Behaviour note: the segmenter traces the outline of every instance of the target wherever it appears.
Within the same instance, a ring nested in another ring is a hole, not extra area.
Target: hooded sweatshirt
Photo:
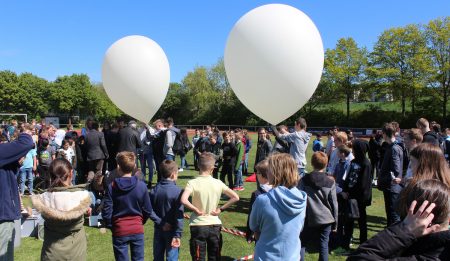
[[[354,199],[362,203],[367,206],[371,205],[372,193],[372,185],[371,167],[370,162],[366,156],[369,149],[369,145],[366,141],[357,139],[353,143],[353,147],[352,147],[355,158],[351,161],[349,170],[344,182],[344,191],[349,193],[349,198]]]
[[[336,193],[336,185],[334,181],[323,172],[314,171],[307,175],[300,180],[298,187],[299,190],[306,192],[308,198],[306,218],[306,222],[305,226],[312,227],[317,227],[323,225],[333,224],[333,229],[337,228],[336,227],[338,216],[338,205]]]
[[[147,187],[143,181],[139,181],[135,175],[131,177],[121,177],[117,178],[109,185],[106,193],[102,215],[107,227],[112,228],[113,236],[118,237],[144,233],[144,229],[143,225],[146,221],[149,218],[160,226],[161,220],[153,211]]]
[[[268,192],[257,197],[253,206],[249,224],[252,231],[261,233],[256,245],[254,256],[254,260],[300,260],[300,250],[301,246],[299,236],[304,224],[306,209],[306,193],[299,190],[295,187],[289,189],[283,186],[278,186]]]
[[[35,146],[31,136],[27,134],[20,134],[17,140],[9,143],[0,144],[0,222],[13,221],[20,218],[20,208],[18,187],[17,180],[15,175],[20,167],[18,163],[19,159],[23,157]]]

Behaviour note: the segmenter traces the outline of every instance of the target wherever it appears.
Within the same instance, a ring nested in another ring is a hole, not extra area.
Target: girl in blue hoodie
[[[288,154],[275,154],[268,157],[269,165],[269,179],[273,189],[257,198],[253,206],[249,222],[250,228],[255,234],[257,241],[254,254],[254,260],[300,260],[300,253],[301,245],[299,236],[304,224],[307,198],[306,193],[297,189],[297,185],[299,176],[296,163],[292,157]]]

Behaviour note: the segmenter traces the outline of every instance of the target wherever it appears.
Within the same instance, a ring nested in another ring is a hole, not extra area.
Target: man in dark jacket
[[[439,146],[439,135],[430,129],[429,123],[427,119],[423,118],[421,118],[417,121],[416,125],[421,131],[423,135],[423,143],[429,143],[434,145]]]
[[[127,151],[135,153],[135,154],[137,158],[137,149],[142,147],[142,143],[140,137],[140,136],[137,130],[137,126],[135,121],[130,121],[127,127],[123,128],[119,131],[119,140],[118,153],[120,152]]]
[[[378,188],[383,191],[385,203],[385,207],[387,218],[387,226],[389,226],[400,221],[400,217],[395,209],[396,202],[398,201],[400,193],[402,189],[401,183],[403,174],[403,150],[401,146],[396,143],[395,133],[395,129],[393,125],[389,123],[384,125],[382,130],[383,138],[387,144],[379,175],[378,184]]]
[[[268,157],[269,155],[272,151],[273,147],[271,141],[267,138],[267,134],[265,129],[261,127],[258,131],[258,138],[257,149],[255,159],[255,166],[260,162]]]
[[[35,146],[29,130],[26,130],[19,135],[18,139],[10,143],[4,143],[0,144],[0,260],[14,260],[14,220],[20,219],[20,207],[19,194],[17,180],[15,175],[18,171],[20,166],[19,161]]]
[[[104,160],[108,158],[108,153],[105,141],[104,133],[98,131],[98,123],[94,122],[92,125],[92,129],[86,134],[85,141],[86,150],[88,167],[88,171],[92,171],[98,175],[102,173],[103,164]]]

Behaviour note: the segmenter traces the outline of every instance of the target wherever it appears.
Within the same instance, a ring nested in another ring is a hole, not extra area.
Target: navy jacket
[[[113,182],[108,185],[107,193],[106,193],[102,212],[102,216],[108,228],[112,228],[113,219],[116,218],[131,216],[142,216],[144,224],[148,218],[160,225],[161,220],[155,213],[152,208],[146,184],[135,176],[131,177],[123,177],[115,178]]]
[[[183,229],[183,221],[184,207],[180,200],[182,192],[182,190],[176,185],[175,181],[168,180],[163,178],[152,190],[150,193],[151,202],[156,213],[161,218],[161,222],[159,225],[155,223],[155,228],[161,229],[163,224],[167,223],[171,225],[173,233],[173,237],[181,237]]]
[[[20,211],[19,194],[17,180],[15,175],[20,167],[18,163],[19,159],[23,157],[35,146],[31,136],[27,134],[20,134],[17,140],[13,141],[14,142],[0,144],[0,222],[11,221],[21,218]]]
[[[403,150],[401,146],[397,143],[387,144],[386,148],[381,166],[380,171],[378,182],[378,188],[381,190],[386,190],[390,191],[394,193],[400,193],[403,187],[399,184],[392,184],[393,176],[397,178],[402,178],[403,168]]]

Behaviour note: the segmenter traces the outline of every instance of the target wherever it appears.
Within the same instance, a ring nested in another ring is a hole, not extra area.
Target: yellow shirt
[[[194,206],[205,213],[203,216],[199,216],[195,213],[192,213],[190,220],[190,226],[217,225],[222,224],[218,216],[214,216],[210,214],[210,213],[217,208],[222,194],[225,190],[230,189],[223,182],[209,175],[207,176],[200,176],[187,182],[186,189],[191,191],[192,203]]]

